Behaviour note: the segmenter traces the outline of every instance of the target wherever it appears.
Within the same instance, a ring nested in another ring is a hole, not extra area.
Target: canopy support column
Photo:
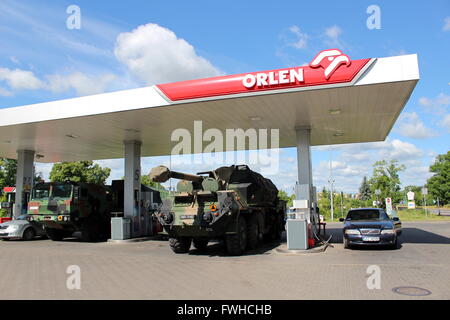
[[[124,188],[124,218],[131,218],[131,237],[139,237],[141,233],[140,204],[140,190],[141,168],[141,141],[131,140],[133,141],[124,141],[125,157],[125,169],[124,171],[125,175]]]
[[[22,214],[26,213],[27,207],[27,203],[34,181],[34,161],[35,151],[29,150],[17,150],[18,158],[17,164],[16,183],[16,190],[15,203],[13,213],[15,219]]]
[[[296,138],[297,156],[298,178],[298,183],[296,186],[296,200],[308,200],[308,207],[311,208],[313,197],[312,169],[311,161],[310,142],[310,128],[296,128]]]

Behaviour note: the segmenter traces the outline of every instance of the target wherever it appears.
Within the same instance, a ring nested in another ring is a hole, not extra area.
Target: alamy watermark
[[[81,288],[81,268],[77,265],[69,265],[66,270],[66,274],[70,275],[67,278],[66,282],[66,286],[68,290],[80,290]]]
[[[243,128],[226,129],[210,128],[203,130],[203,121],[194,121],[192,131],[185,128],[179,128],[174,130],[171,135],[171,143],[176,142],[171,151],[171,161],[182,164],[206,164],[211,165],[242,164],[246,163],[258,167],[262,174],[276,174],[279,169],[279,129],[269,128],[258,129],[254,128],[241,129]]]
[[[72,30],[77,29],[77,30],[81,29],[81,10],[79,6],[77,5],[69,5],[66,10],[66,13],[70,15],[66,18],[66,25],[67,29]]]
[[[379,6],[377,5],[371,5],[367,7],[366,13],[370,15],[367,19],[366,21],[366,25],[369,30],[380,29],[381,29],[381,10]]]
[[[366,272],[368,276],[367,278],[366,285],[369,290],[380,289],[381,289],[381,270],[379,266],[377,265],[370,265],[369,267],[368,265]]]

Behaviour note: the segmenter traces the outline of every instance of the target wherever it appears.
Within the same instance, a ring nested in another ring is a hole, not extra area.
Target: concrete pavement
[[[327,230],[333,237],[334,246],[322,253],[290,255],[276,253],[276,243],[241,257],[228,257],[219,243],[210,244],[207,252],[202,254],[193,249],[190,254],[178,255],[172,253],[166,241],[149,241],[118,244],[112,243],[84,243],[73,240],[54,242],[49,240],[19,241],[0,241],[0,299],[450,299],[450,222],[404,222],[403,245],[399,250],[376,249],[345,250],[342,245],[341,223],[328,223]],[[411,297],[394,293],[392,289],[399,286],[416,286],[430,290],[433,294],[423,297]],[[71,265],[79,266],[81,273],[81,289],[68,290],[66,283],[68,278],[67,269]],[[381,289],[367,289],[368,274],[366,269],[371,265],[378,265],[381,271]]]

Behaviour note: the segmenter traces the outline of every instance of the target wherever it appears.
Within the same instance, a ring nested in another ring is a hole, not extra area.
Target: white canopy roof
[[[378,141],[385,139],[408,100],[419,78],[417,55],[404,55],[393,57],[371,59],[351,82],[286,88],[235,94],[219,95],[188,99],[172,100],[163,93],[160,86],[154,86],[11,108],[0,109],[0,157],[17,158],[17,151],[22,149],[33,150],[42,156],[37,162],[49,162],[122,158],[124,154],[123,140],[142,140],[142,156],[169,155],[174,144],[170,140],[172,131],[180,127],[192,130],[194,120],[203,120],[203,129],[216,128],[224,132],[228,128],[279,128],[280,147],[295,147],[295,127],[311,127],[311,145],[321,145]]]

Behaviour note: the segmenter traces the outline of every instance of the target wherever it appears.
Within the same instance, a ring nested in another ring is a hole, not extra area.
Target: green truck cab
[[[110,234],[110,215],[113,205],[112,191],[110,187],[103,185],[70,182],[56,183],[47,182],[38,184],[33,188],[28,205],[27,211],[31,218],[44,224],[48,237],[53,240],[61,240],[66,237],[70,237],[75,231],[81,231],[82,239],[86,241],[96,241],[102,239],[109,238]]]

